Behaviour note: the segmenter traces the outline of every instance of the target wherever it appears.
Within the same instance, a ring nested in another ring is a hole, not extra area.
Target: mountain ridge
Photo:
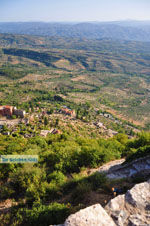
[[[51,36],[66,37],[73,37],[80,38],[95,39],[110,38],[114,40],[128,40],[150,42],[150,22],[148,21],[143,22],[141,21],[117,21],[115,22],[86,22],[74,23],[46,22],[0,22],[0,33],[25,34],[29,35],[44,36],[53,37]]]

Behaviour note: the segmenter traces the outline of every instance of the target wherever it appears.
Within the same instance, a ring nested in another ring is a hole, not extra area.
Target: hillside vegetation
[[[93,107],[96,106],[112,113],[126,120],[128,117],[129,121],[148,129],[150,124],[149,119],[150,106],[149,102],[150,84],[150,68],[149,64],[150,54],[150,48],[148,43],[124,41],[98,40],[79,39],[77,38],[71,39],[43,37],[38,37],[23,35],[17,35],[1,34],[0,45],[1,43],[0,57],[1,61],[0,66],[0,75],[4,84],[11,85],[10,91],[12,95],[16,82],[21,94],[14,95],[14,101],[17,97],[17,95],[21,95],[23,99],[27,99],[27,95],[30,100],[33,96],[24,92],[25,86],[22,82],[30,83],[26,88],[31,90],[38,89],[57,91],[57,94],[65,95],[68,100],[75,102],[91,102]],[[5,89],[1,95],[9,97]],[[8,83],[8,79],[12,79]],[[12,102],[7,103],[12,105]],[[86,99],[84,94],[86,92]]]
[[[45,225],[62,223],[68,215],[88,205],[91,200],[87,200],[87,196],[92,200],[92,194],[96,195],[102,205],[104,205],[105,198],[107,201],[112,197],[111,188],[115,182],[109,182],[105,175],[98,173],[87,175],[87,168],[97,167],[111,160],[117,159],[123,156],[132,156],[139,153],[139,148],[145,149],[146,154],[150,154],[146,150],[149,146],[150,141],[149,134],[144,133],[140,134],[138,138],[132,140],[128,140],[126,135],[119,134],[114,138],[106,140],[101,138],[95,139],[90,139],[85,137],[70,135],[66,133],[59,135],[51,135],[46,138],[36,137],[30,139],[26,139],[19,137],[12,137],[0,136],[0,154],[38,154],[39,158],[38,163],[32,164],[27,163],[25,164],[8,164],[4,166],[0,163],[0,174],[1,182],[0,199],[3,200],[8,199],[13,200],[14,206],[7,214],[1,214],[0,219],[4,225]],[[126,182],[126,187],[122,187],[125,192],[129,185],[130,186],[127,181]],[[121,181],[119,186],[123,186],[123,181]],[[132,150],[127,148],[132,146]],[[101,193],[104,195],[102,199]],[[93,202],[97,202],[96,198]]]
[[[95,39],[110,38],[116,40],[116,39],[121,40],[127,40],[146,41],[150,41],[150,22],[148,21],[143,22],[137,21],[120,21],[116,22],[93,22],[77,23],[55,23],[33,22],[26,22],[18,23],[20,22],[8,23],[0,23],[0,33],[26,34],[30,35],[45,36],[52,36],[75,38],[82,38]]]
[[[149,39],[150,35],[149,22],[145,23],[133,21],[129,23],[125,22],[103,23],[62,24],[54,23],[0,23],[0,106],[2,104],[0,122],[0,155],[38,155],[38,163],[0,164],[0,225],[29,226],[39,225],[44,226],[63,223],[68,216],[87,206],[98,203],[104,206],[117,194],[112,193],[112,188],[116,188],[123,194],[136,183],[146,180],[149,175],[142,177],[129,177],[125,179],[111,180],[104,174],[96,172],[100,166],[111,161],[123,161],[130,162],[135,159],[150,155],[150,50]],[[10,107],[5,105],[16,107],[12,114],[7,112]],[[15,114],[17,108],[21,115]]]

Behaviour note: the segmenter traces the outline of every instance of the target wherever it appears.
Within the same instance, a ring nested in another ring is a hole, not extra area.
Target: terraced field
[[[0,42],[1,46],[0,57],[1,95],[8,100],[7,102],[11,104],[13,99],[8,96],[13,96],[15,100],[25,100],[34,98],[34,94],[28,93],[24,91],[26,89],[31,91],[37,89],[41,90],[54,91],[67,97],[67,99],[76,103],[89,101],[93,107],[113,112],[120,117],[143,127],[149,130],[150,124],[150,67],[149,62],[150,58],[149,49],[150,51],[149,43],[105,40],[98,40],[74,39],[52,38],[16,35],[13,36],[13,42],[10,36],[2,34]],[[10,88],[4,90],[5,85]],[[26,42],[20,41],[26,38]]]

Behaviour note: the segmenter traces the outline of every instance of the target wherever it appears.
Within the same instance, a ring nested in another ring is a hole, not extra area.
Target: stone
[[[96,204],[96,205],[91,206],[81,210],[78,212],[69,216],[67,220],[65,222],[64,226],[80,226],[104,226],[108,225],[110,226],[114,226],[116,225],[111,218],[101,206],[100,204]]]
[[[136,215],[131,215],[129,218],[129,224],[132,226],[140,226],[140,225],[144,226],[148,226],[146,220],[144,220],[142,216],[138,214],[134,214]]]
[[[105,209],[107,212],[112,218],[118,226],[135,225],[150,225],[150,180],[147,182],[141,183],[136,185],[124,195],[120,195],[111,200],[106,206]]]
[[[129,203],[133,206],[140,209],[141,210],[145,209],[146,207],[146,205],[150,204],[150,181],[148,182],[146,182],[135,185],[132,189],[127,192],[125,197],[125,201]]]
[[[100,204],[96,204],[94,205],[81,210],[76,213],[69,216],[66,220],[64,224],[60,226],[117,226],[116,225],[112,219],[107,213],[104,209],[105,208],[102,208]],[[59,226],[61,225],[57,225]]]
[[[145,176],[150,174],[150,156],[145,156],[147,157],[139,158],[131,162],[122,164],[115,165],[111,167],[106,171],[103,172],[105,172],[107,177],[111,179],[115,179],[126,178],[132,177],[140,175],[141,176]]]

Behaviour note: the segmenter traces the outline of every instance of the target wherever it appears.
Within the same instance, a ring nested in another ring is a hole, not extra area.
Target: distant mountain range
[[[95,22],[73,23],[57,23],[35,22],[1,22],[0,25],[0,33],[22,34],[33,35],[44,36],[55,37],[53,36],[71,38],[71,37],[75,38],[98,39],[102,39],[107,38],[115,40],[119,39],[120,40],[137,41],[150,42],[150,21],[134,21],[130,20],[128,21],[103,22]]]

